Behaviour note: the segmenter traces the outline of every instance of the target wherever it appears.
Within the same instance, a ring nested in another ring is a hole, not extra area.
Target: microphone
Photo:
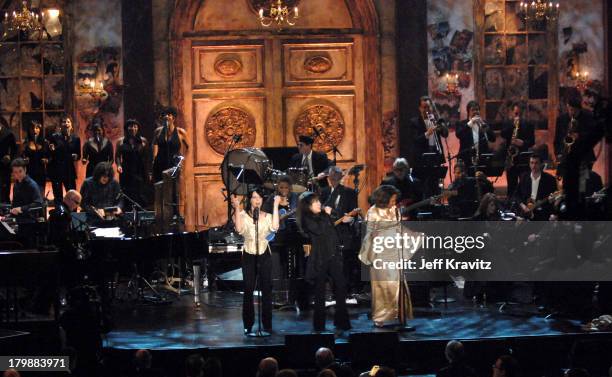
[[[321,137],[321,131],[316,127],[311,128],[313,129],[313,131],[317,137]]]
[[[398,221],[399,222],[401,218],[400,217],[400,211],[398,207],[396,206],[395,205],[395,209],[396,221]]]
[[[232,137],[232,138],[234,142],[235,143],[239,142],[242,138],[242,134],[237,134]]]
[[[259,215],[260,209],[257,207],[253,209],[252,216],[254,221],[257,222],[259,218]]]
[[[124,194],[122,190],[120,190],[116,196],[114,200],[114,201],[118,201]]]

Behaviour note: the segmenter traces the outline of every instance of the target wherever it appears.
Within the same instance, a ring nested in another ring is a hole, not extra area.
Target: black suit
[[[398,179],[392,172],[391,175],[386,177],[382,180],[381,185],[389,185],[393,186],[400,191],[400,198],[397,199],[400,201],[409,201],[411,203],[417,202],[423,199],[423,190],[422,185],[420,180],[407,173],[402,180]]]
[[[49,156],[48,174],[52,184],[53,193],[56,203],[61,203],[63,198],[63,188],[67,191],[71,189],[76,189],[76,180],[77,176],[74,162],[80,160],[81,156],[81,147],[80,138],[74,135],[66,136],[61,133],[53,133],[49,139],[49,144],[54,146],[54,150],[50,149]],[[76,160],[72,155],[76,155]]]
[[[476,155],[476,150],[473,148],[475,144],[473,139],[472,128],[468,126],[469,120],[463,120],[456,126],[456,137],[460,140],[459,155],[459,159],[463,160],[464,164],[468,168],[467,172],[471,175],[475,175],[473,169],[468,169],[473,166],[472,157]],[[479,132],[479,137],[478,150],[480,155],[490,153],[488,142],[493,142],[496,138],[495,134],[489,126],[485,134],[482,129]]]
[[[595,161],[595,157],[593,149],[603,135],[603,130],[600,125],[596,123],[591,113],[585,110],[580,110],[576,117],[576,132],[578,136],[568,153],[565,152],[564,140],[567,134],[571,119],[567,113],[559,117],[556,124],[555,141],[555,155],[561,156],[560,163],[559,172],[563,179],[563,188],[566,199],[567,211],[568,218],[575,218],[579,216],[583,205],[579,192],[581,171],[585,169],[589,169],[589,164]]]
[[[506,171],[507,181],[507,196],[511,197],[514,195],[518,185],[519,177],[530,169],[524,164],[518,166],[518,155],[515,159],[515,164]],[[523,140],[523,145],[518,148],[519,153],[526,152],[535,144],[535,134],[533,124],[527,122],[521,119],[517,135],[517,138]],[[506,146],[505,150],[507,157],[507,152],[511,142],[514,131],[514,121],[509,121],[504,124],[501,133],[501,137],[505,140]]]
[[[318,152],[313,150],[311,158],[313,171],[312,174],[313,176],[317,176],[318,174],[323,172],[330,166],[330,162],[327,157],[326,153]],[[303,154],[298,153],[291,157],[289,167],[298,168],[302,167]]]
[[[11,171],[10,164],[17,154],[16,138],[10,128],[5,127],[1,127],[0,132],[0,202],[7,203],[10,201],[10,181]],[[8,161],[3,160],[5,156],[10,156]]]
[[[438,178],[431,166],[432,163],[438,166],[444,164],[445,160],[444,155],[444,148],[442,142],[442,137],[446,138],[448,135],[448,129],[444,128],[439,132],[434,133],[437,139],[437,143],[440,147],[440,152],[435,145],[429,146],[429,138],[424,135],[427,130],[425,122],[421,116],[410,119],[408,126],[413,139],[413,144],[411,161],[414,168],[415,176],[419,178],[423,184],[423,190],[426,196],[431,196],[435,195],[439,192],[438,185]],[[433,160],[424,158],[424,153],[437,153],[437,155]]]
[[[541,200],[547,197],[557,189],[557,183],[555,177],[542,171],[535,202]],[[517,190],[516,199],[525,205],[530,198],[531,196],[531,190],[532,184],[531,173],[527,172],[522,176]],[[552,204],[547,203],[534,212],[534,219],[539,220],[547,220],[552,210]]]

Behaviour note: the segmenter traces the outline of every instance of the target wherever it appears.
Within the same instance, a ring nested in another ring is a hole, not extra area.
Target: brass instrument
[[[443,149],[440,144],[440,140],[437,134],[440,131],[443,135],[448,133],[448,127],[446,124],[445,120],[442,119],[435,104],[431,99],[432,98],[427,98],[427,102],[431,111],[427,111],[427,116],[434,126],[434,138],[437,150],[439,154],[443,155]]]
[[[577,132],[577,120],[573,117],[572,116],[568,129],[567,134],[564,139],[564,153],[568,155],[571,151],[572,147],[576,140],[574,136],[571,134]]]
[[[507,169],[511,168],[514,164],[515,157],[519,154],[519,150],[517,146],[513,145],[512,142],[518,137],[518,133],[520,125],[520,118],[515,116],[514,121],[514,126],[512,135],[508,149],[506,161],[506,167]]]

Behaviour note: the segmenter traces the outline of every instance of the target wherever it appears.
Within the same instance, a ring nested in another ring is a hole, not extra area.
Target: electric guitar
[[[351,211],[334,222],[334,226],[336,226],[342,223],[343,219],[346,217],[353,217],[359,215],[361,216],[362,214],[362,210],[359,208],[355,208],[355,209]]]
[[[444,190],[441,194],[433,196],[428,198],[411,204],[407,206],[403,206],[401,201],[399,207],[402,214],[402,220],[408,220],[409,218],[408,213],[414,210],[431,204],[436,201],[440,200],[440,199],[458,195],[458,190]]]
[[[548,196],[540,200],[536,201],[530,198],[526,203],[527,209],[523,214],[531,219],[534,217],[534,212],[539,208],[545,204],[550,202],[554,202],[564,197],[564,193],[560,190],[552,193]]]
[[[295,209],[288,211],[283,208],[279,210],[279,230],[285,229],[281,225],[282,222],[293,215],[294,215],[297,210],[298,209]],[[274,240],[276,235],[276,231],[267,235],[266,238],[267,241],[270,242]]]

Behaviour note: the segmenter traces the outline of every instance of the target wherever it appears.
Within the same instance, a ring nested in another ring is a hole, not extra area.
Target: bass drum
[[[224,185],[230,194],[243,195],[247,194],[249,184],[256,185],[263,185],[267,173],[270,167],[270,163],[268,158],[263,151],[257,148],[242,148],[230,151],[227,155],[221,166],[221,172]]]

